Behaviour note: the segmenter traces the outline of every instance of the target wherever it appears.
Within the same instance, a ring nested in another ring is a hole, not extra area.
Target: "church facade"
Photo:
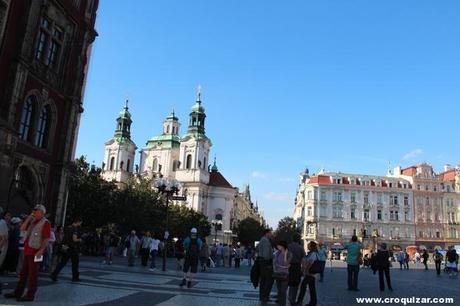
[[[143,177],[155,178],[161,176],[178,180],[183,186],[180,192],[188,199],[183,202],[176,202],[175,205],[185,205],[206,215],[210,221],[218,220],[222,223],[211,229],[210,243],[215,239],[219,242],[230,243],[235,235],[232,231],[234,200],[238,192],[218,170],[215,158],[212,168],[209,162],[209,158],[212,142],[205,132],[205,122],[206,118],[205,109],[202,104],[200,92],[198,93],[196,101],[191,110],[189,117],[188,128],[184,136],[180,136],[181,130],[181,125],[174,111],[164,120],[162,134],[153,137],[147,141],[145,147],[140,150],[139,165],[134,167],[134,163],[137,147],[131,139],[131,126],[132,122],[127,103],[117,118],[117,124],[114,136],[105,143],[105,150],[102,175],[106,180],[115,181],[118,185],[122,185],[135,173]]]

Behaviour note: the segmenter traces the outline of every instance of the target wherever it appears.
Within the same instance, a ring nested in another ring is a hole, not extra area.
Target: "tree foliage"
[[[292,242],[292,239],[295,233],[298,233],[296,222],[293,218],[289,217],[285,217],[279,221],[277,229],[274,234],[275,238],[274,236],[276,242],[282,241],[286,241],[288,243]]]
[[[240,222],[238,226],[238,238],[241,244],[245,245],[249,245],[253,246],[255,241],[259,241],[264,234],[265,228],[256,220],[252,218],[248,217]]]
[[[74,162],[72,179],[70,183],[67,213],[67,225],[75,215],[83,218],[85,228],[93,230],[114,225],[120,233],[126,233],[133,229],[139,232],[150,230],[156,233],[158,237],[162,237],[166,226],[166,199],[152,188],[152,179],[136,177],[129,180],[123,188],[118,188],[114,183],[105,181],[101,176],[101,169],[88,164],[83,156]],[[206,216],[187,207],[176,205],[169,203],[169,227],[170,237],[185,237],[192,227],[197,227],[200,236],[205,237],[209,235],[211,227]]]

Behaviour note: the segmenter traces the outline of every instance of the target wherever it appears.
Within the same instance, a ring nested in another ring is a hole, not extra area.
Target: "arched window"
[[[203,169],[206,169],[207,167],[207,160],[205,156],[204,158],[203,165]]]
[[[114,166],[115,158],[113,157],[111,157],[110,162],[109,170],[114,170]]]
[[[127,160],[127,165],[126,169],[129,173],[130,169],[130,159]]]
[[[223,220],[223,218],[222,214],[219,213],[215,215],[215,219],[221,221]],[[216,226],[216,230],[221,231],[222,229],[222,224],[217,224]]]
[[[158,160],[156,158],[153,160],[153,164],[152,167],[153,171],[157,171],[158,169]]]
[[[192,155],[190,154],[187,155],[186,164],[186,169],[191,169],[192,165]]]
[[[124,163],[122,160],[120,163],[120,170],[123,170]]]
[[[28,97],[25,103],[22,111],[20,125],[19,130],[19,134],[21,139],[27,141],[29,140],[32,133],[31,129],[31,125],[33,120],[34,110],[34,105],[36,102],[36,98],[35,96],[31,96],[29,97]]]
[[[36,138],[35,145],[41,148],[46,148],[47,144],[50,122],[50,107],[51,106],[47,105],[41,110],[39,118],[37,128]]]
[[[169,129],[170,131],[169,126],[169,124],[166,128],[166,133],[169,134]]]
[[[173,171],[177,171],[179,162],[175,160],[173,162]]]

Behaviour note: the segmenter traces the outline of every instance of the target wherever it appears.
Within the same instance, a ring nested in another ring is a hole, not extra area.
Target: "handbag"
[[[320,273],[324,270],[325,266],[325,261],[320,261],[317,252],[316,255],[316,259],[311,266],[308,272],[310,273],[308,274],[316,274]]]

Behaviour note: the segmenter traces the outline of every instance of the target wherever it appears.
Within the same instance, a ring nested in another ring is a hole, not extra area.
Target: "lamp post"
[[[215,242],[217,246],[217,230],[218,232],[217,227],[218,225],[222,225],[222,220],[219,220],[215,219],[211,221],[211,223],[214,227],[215,233],[215,235],[214,244]]]
[[[178,180],[165,178],[160,174],[159,178],[154,181],[154,185],[158,190],[166,199],[166,214],[164,240],[163,260],[162,271],[166,271],[167,247],[167,241],[169,237],[169,231],[168,233],[169,223],[169,201],[172,197],[173,201],[175,199],[174,195],[177,195],[182,186]],[[178,196],[176,200],[182,200]]]

